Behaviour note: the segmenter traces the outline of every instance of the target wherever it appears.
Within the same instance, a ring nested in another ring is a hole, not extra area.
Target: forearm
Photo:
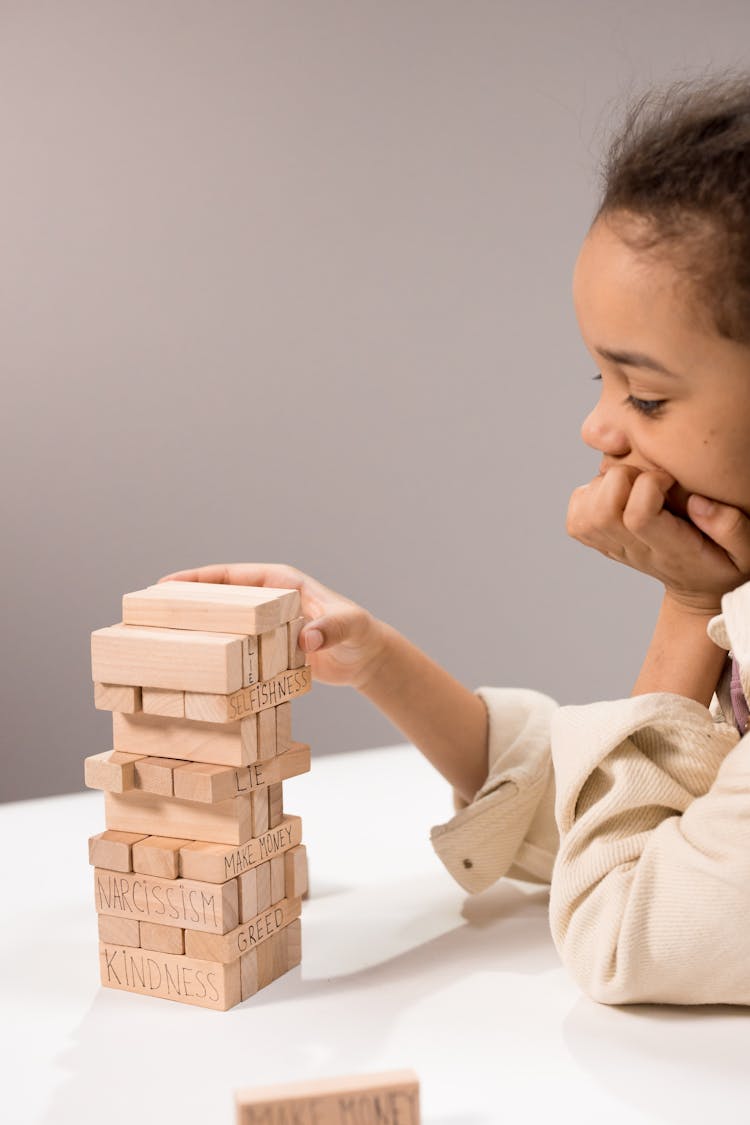
[[[488,715],[483,701],[389,625],[385,625],[386,641],[383,652],[359,690],[391,720],[465,799],[469,802],[488,776]]]
[[[677,605],[665,594],[647,655],[631,696],[663,691],[676,693],[698,701],[708,707],[717,685],[726,656],[726,651],[715,644],[707,635],[706,628],[711,616],[691,612]]]

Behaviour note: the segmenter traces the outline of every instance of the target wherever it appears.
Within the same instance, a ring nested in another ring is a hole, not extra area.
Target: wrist
[[[721,600],[702,598],[676,594],[675,592],[665,589],[663,604],[667,611],[689,618],[695,618],[707,622],[711,618],[721,613]]]
[[[388,662],[392,649],[395,630],[385,622],[373,617],[372,622],[373,635],[371,655],[367,658],[360,671],[355,682],[350,685],[367,696],[372,684],[382,679],[382,670]]]

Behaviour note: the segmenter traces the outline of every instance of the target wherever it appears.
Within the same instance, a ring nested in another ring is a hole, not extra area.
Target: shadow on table
[[[747,1072],[750,1052],[750,1013],[747,1007],[726,1005],[603,1005],[583,996],[564,1020],[563,1035],[571,1055],[599,1086],[624,1105],[633,1108],[634,1120],[692,1125],[702,1125],[716,1119],[723,1125],[746,1125],[750,1119]]]
[[[547,925],[548,889],[529,892],[508,880],[482,895],[462,901],[453,884],[426,880],[399,882],[394,879],[385,890],[341,889],[304,904],[303,965],[226,1013],[102,988],[58,1061],[65,1076],[43,1120],[48,1125],[92,1119],[92,1113],[112,1125],[154,1122],[234,1121],[233,1091],[242,1086],[415,1065],[398,1050],[395,1062],[382,1064],[399,1021],[424,1000],[474,974],[541,974],[560,968]],[[427,1125],[494,1125],[490,1118],[468,1106],[465,1113],[423,1117]],[[415,1057],[424,1045],[415,1043]],[[381,910],[372,910],[375,897]]]

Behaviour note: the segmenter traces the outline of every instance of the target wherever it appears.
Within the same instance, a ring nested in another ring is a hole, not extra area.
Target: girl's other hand
[[[302,615],[307,618],[299,635],[299,644],[302,651],[309,654],[311,673],[314,680],[331,685],[345,685],[360,688],[366,683],[384,652],[386,631],[384,624],[359,605],[326,587],[312,577],[289,565],[273,563],[238,563],[208,565],[165,575],[157,581],[189,581],[290,589],[297,589],[300,593]]]
[[[692,495],[687,500],[688,515],[684,517],[669,510],[667,496],[677,481],[664,470],[643,470],[627,465],[613,465],[602,475],[572,491],[565,525],[568,534],[615,560],[658,579],[674,602],[688,611],[704,615],[721,613],[721,596],[750,579],[750,521],[741,510],[716,501],[713,514],[702,516],[695,511]]]

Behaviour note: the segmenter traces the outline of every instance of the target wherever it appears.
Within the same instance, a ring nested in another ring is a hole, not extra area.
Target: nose
[[[581,437],[584,443],[599,452],[614,457],[626,456],[632,450],[627,433],[607,409],[601,400],[585,418],[580,430]]]

